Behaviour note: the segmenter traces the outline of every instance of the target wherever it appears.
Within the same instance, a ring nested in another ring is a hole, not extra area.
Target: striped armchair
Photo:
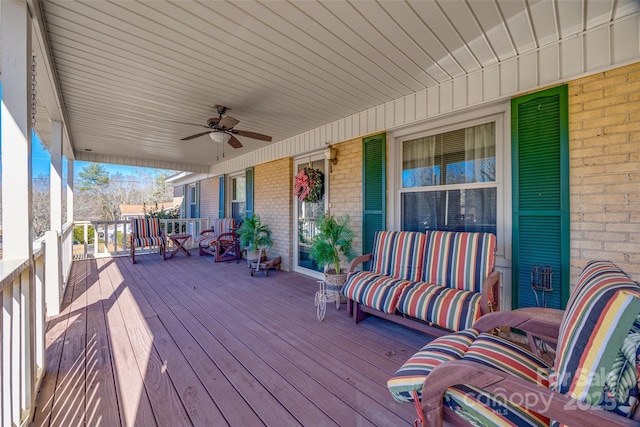
[[[131,220],[130,250],[131,260],[134,265],[136,263],[135,254],[135,249],[138,247],[153,247],[157,246],[162,257],[166,260],[166,241],[158,218],[140,218]]]
[[[198,243],[199,251],[199,255],[203,256],[207,254],[214,256],[215,261],[219,261],[239,258],[240,253],[235,232],[235,220],[232,218],[218,218],[212,220],[212,229],[203,230],[194,240]]]
[[[513,426],[585,426],[638,425],[639,414],[638,405],[640,366],[640,285],[610,262],[594,261],[585,266],[564,312],[560,310],[530,308],[487,314],[468,329],[435,339],[410,358],[386,384],[396,402],[413,402],[418,410],[417,425],[440,426],[445,421],[454,425]],[[502,326],[513,327],[557,345],[555,360],[552,364],[539,356],[535,345],[529,350],[508,340],[489,334],[493,329]]]

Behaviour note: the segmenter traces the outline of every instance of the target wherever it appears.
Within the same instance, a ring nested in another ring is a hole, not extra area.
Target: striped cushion
[[[444,399],[445,405],[449,407],[470,425],[479,426],[544,427],[550,424],[548,418],[541,416],[509,401],[505,401],[499,396],[492,395],[479,388],[463,385],[458,386],[447,389]]]
[[[158,246],[164,243],[164,241],[162,237],[148,237],[144,238],[135,238],[134,241],[134,245],[137,247],[154,246]]]
[[[596,261],[588,264],[583,270],[565,312],[558,343],[555,370],[551,388],[576,399],[595,405],[600,405],[609,410],[626,415],[632,412],[637,400],[637,375],[635,366],[640,338],[640,285],[632,280],[610,262]]]
[[[422,273],[424,255],[425,233],[401,231],[400,232],[388,231],[380,231],[376,233],[372,252],[371,271],[379,274],[409,280],[416,281],[420,280]]]
[[[503,338],[488,334],[481,334],[473,343],[461,359],[481,364],[513,375],[545,387],[549,386],[548,378],[550,371],[550,367],[547,362],[521,347]]]
[[[160,222],[159,218],[139,218],[135,219],[132,219],[132,232],[135,238],[138,239],[151,238],[160,236],[161,231]]]
[[[483,280],[493,271],[495,262],[496,235],[489,233],[451,232],[445,231],[426,231],[426,246],[425,263],[422,280],[429,283],[439,284],[450,288],[480,292]]]
[[[394,312],[398,299],[404,287],[411,283],[409,281],[380,275],[372,272],[363,271],[351,274],[342,289],[343,294],[348,298],[356,302],[383,312],[391,314]]]
[[[398,301],[397,310],[407,315],[430,322],[453,331],[459,331],[471,327],[476,320],[481,317],[481,295],[477,293],[455,289],[423,282],[416,282],[404,288],[403,292]]]
[[[529,411],[517,404],[517,398],[523,398],[515,395],[513,401],[505,401],[504,396],[494,396],[478,388],[465,385],[459,385],[447,390],[444,403],[466,420],[470,419],[480,421],[480,425],[523,426],[548,426],[550,420],[546,417]],[[470,346],[462,359],[476,363],[514,375],[528,381],[544,387],[548,387],[550,367],[544,360],[508,340],[489,334],[480,334]]]
[[[425,346],[402,365],[402,366],[387,383],[388,388],[395,400],[399,402],[414,402],[414,391],[420,399],[421,398],[423,385],[426,378],[434,368],[443,362],[460,359],[478,335],[478,331],[474,329],[467,329],[438,338]]]
[[[210,234],[206,234],[204,235],[199,235],[197,241],[200,247],[206,248],[211,246],[215,246],[215,244],[217,240],[217,238]]]
[[[229,233],[234,230],[233,229],[236,221],[232,218],[220,218],[213,220],[212,227],[215,232],[215,236],[219,236],[220,234]]]
[[[518,376],[543,386],[548,384],[549,366],[539,358],[508,341],[488,334],[478,334],[477,330],[470,328],[437,339],[424,347],[407,361],[386,384],[394,399],[399,402],[413,402],[416,397],[421,399],[423,384],[434,367],[445,361],[462,359],[477,362],[505,372],[513,373],[522,369]],[[530,412],[521,407],[490,395],[480,389],[463,385],[458,385],[447,390],[444,398],[445,404],[449,406],[465,420],[475,425],[546,426],[550,420]]]

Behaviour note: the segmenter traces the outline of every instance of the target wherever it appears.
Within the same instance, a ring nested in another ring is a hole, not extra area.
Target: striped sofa
[[[347,299],[349,315],[354,317],[356,324],[368,315],[373,314],[426,332],[436,336],[468,328],[481,316],[498,306],[499,288],[499,273],[494,271],[496,239],[494,234],[486,233],[429,231],[425,233],[402,231],[381,231],[376,233],[372,253],[355,258],[350,266],[348,279],[342,290]],[[359,264],[367,261],[371,263],[368,271],[354,271]]]
[[[456,425],[465,424],[487,426],[588,426],[637,425],[640,414],[638,402],[640,371],[640,285],[610,262],[594,260],[585,266],[564,312],[557,310],[529,308],[488,314],[468,329],[435,339],[411,357],[386,384],[397,402],[414,402],[418,412],[417,425],[440,426],[443,420]],[[500,326],[514,327],[557,344],[555,361],[551,364],[521,346],[488,333]]]

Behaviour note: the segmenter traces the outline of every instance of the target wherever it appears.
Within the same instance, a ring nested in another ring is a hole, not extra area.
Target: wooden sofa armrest
[[[217,235],[217,240],[224,240],[231,241],[235,240],[235,239],[237,235],[235,232],[229,232],[227,233],[223,233],[218,236]]]
[[[357,257],[352,260],[349,266],[348,273],[349,274],[353,273],[358,265],[365,262],[370,261],[372,258],[372,254],[366,254]]]
[[[215,230],[213,229],[205,229],[207,230],[202,230],[199,234],[199,235],[208,234],[215,234]]]
[[[500,273],[496,270],[486,277],[482,284],[481,291],[481,313],[484,315],[493,311],[496,306],[499,311],[500,303]]]
[[[600,407],[592,406],[510,374],[469,361],[463,360],[457,360],[443,363],[433,369],[425,381],[422,398],[422,411],[425,417],[426,426],[434,427],[443,425],[443,400],[446,389],[457,384],[463,384],[475,386],[483,389],[490,393],[508,398],[513,397],[514,401],[529,409],[566,425],[577,426],[604,426],[608,425],[627,426],[638,426],[637,421],[631,420],[604,410]]]
[[[473,327],[482,333],[489,332],[498,327],[512,327],[541,338],[558,339],[561,324],[563,311],[559,310],[540,308],[523,308],[510,311],[489,313],[483,316],[474,323]]]

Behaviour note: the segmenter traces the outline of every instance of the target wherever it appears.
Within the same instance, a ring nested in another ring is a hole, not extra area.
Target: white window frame
[[[192,215],[192,210],[193,212],[192,206],[196,205],[198,196],[196,193],[196,185],[194,182],[193,184],[189,184],[186,189],[187,191],[187,196],[186,198],[187,202],[186,206],[187,210],[187,214],[186,217],[189,218],[193,218]]]
[[[387,228],[391,230],[400,230],[402,217],[401,212],[401,193],[411,191],[416,191],[416,188],[402,188],[402,143],[408,140],[445,133],[451,131],[491,122],[496,122],[496,181],[489,184],[481,183],[472,184],[472,188],[491,187],[495,186],[497,190],[497,222],[496,226],[497,240],[497,265],[511,266],[512,213],[511,174],[510,102],[502,102],[485,107],[477,108],[424,121],[412,125],[390,130],[388,137],[389,169],[388,175],[389,183],[389,196],[387,210]],[[439,189],[469,187],[468,183],[454,186],[439,186]]]
[[[236,178],[245,178],[245,193],[246,191],[246,174],[245,170],[243,170],[232,174],[228,174],[225,180],[225,210],[229,218],[232,216],[233,202],[237,202],[238,200],[233,199],[233,183]],[[245,213],[246,211],[246,192],[245,194]]]

